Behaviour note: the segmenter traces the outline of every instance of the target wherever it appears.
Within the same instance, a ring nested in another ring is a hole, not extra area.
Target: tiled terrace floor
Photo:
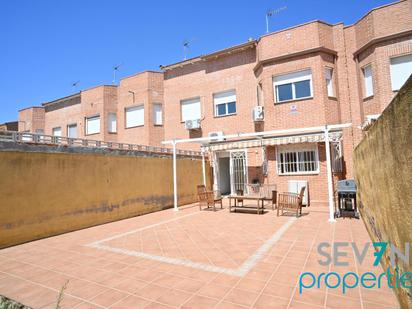
[[[202,211],[192,206],[183,207],[178,213],[169,210],[107,224],[0,250],[0,294],[35,308],[54,308],[59,290],[68,281],[63,300],[63,308],[279,308],[397,308],[397,302],[390,288],[374,289],[352,289],[344,295],[339,290],[325,288],[324,283],[320,288],[306,289],[301,295],[297,286],[299,274],[304,271],[311,271],[317,274],[330,271],[341,273],[349,271],[360,273],[371,271],[377,273],[382,272],[381,268],[372,266],[372,258],[367,257],[361,266],[356,263],[352,249],[347,250],[350,267],[320,266],[318,262],[317,243],[327,241],[356,241],[360,246],[370,240],[361,220],[340,220],[334,224],[327,223],[328,214],[324,208],[304,208],[304,216],[298,219],[286,216],[276,218],[276,212],[269,210],[263,215],[248,213],[230,213],[225,209],[216,212]]]

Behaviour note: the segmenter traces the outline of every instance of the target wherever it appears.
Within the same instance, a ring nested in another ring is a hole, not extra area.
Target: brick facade
[[[43,127],[45,134],[50,134],[53,126],[61,126],[63,136],[67,135],[66,128],[72,122],[78,123],[79,136],[93,139],[151,145],[159,145],[162,140],[181,138],[207,137],[210,132],[221,131],[228,134],[321,126],[330,124],[353,123],[350,128],[343,129],[342,147],[344,162],[344,172],[335,175],[335,179],[352,177],[352,152],[363,136],[361,126],[368,115],[380,114],[396,93],[391,90],[390,67],[390,57],[412,54],[412,0],[406,0],[373,9],[353,25],[346,26],[341,23],[333,25],[320,21],[314,21],[265,35],[255,40],[210,54],[161,67],[163,72],[147,71],[122,79],[118,86],[102,86],[79,92],[79,103],[49,111],[48,106],[63,105],[63,99],[48,103],[42,107],[23,110],[19,114],[19,130],[33,131]],[[261,149],[247,149],[249,183],[255,180],[267,183],[276,183],[279,191],[285,191],[289,180],[309,180],[310,198],[313,204],[325,204],[327,200],[325,147],[323,143],[318,143],[320,173],[312,175],[279,176],[276,167],[276,147],[267,147],[268,169],[267,177],[262,174]],[[312,97],[276,104],[273,82],[275,76],[309,69],[312,73]],[[186,130],[181,117],[181,100],[198,97],[201,103],[201,130]],[[215,117],[214,94],[233,89],[236,93],[236,113],[229,116]],[[144,106],[144,126],[125,128],[125,108],[139,105]],[[101,115],[101,133],[90,136],[84,136],[84,118],[97,114]],[[372,64],[373,96],[365,98],[363,67]],[[252,110],[257,105],[263,105],[265,114],[265,122],[255,123],[252,118]],[[117,113],[117,133],[107,133],[107,113]],[[161,104],[163,115],[162,125],[154,125],[153,108],[154,103]],[[326,69],[333,69],[333,96],[328,96],[326,81]],[[179,148],[198,150],[198,144],[179,144]]]

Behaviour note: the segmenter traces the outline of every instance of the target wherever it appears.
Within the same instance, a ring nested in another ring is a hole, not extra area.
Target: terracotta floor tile
[[[109,289],[104,291],[100,294],[90,300],[91,302],[104,307],[108,307],[122,299],[126,298],[129,294],[124,293],[111,289]]]
[[[331,294],[327,294],[327,300],[326,304],[327,308],[332,308],[330,309],[338,308],[336,309],[344,308],[348,308],[355,309],[362,308],[361,304],[359,300],[355,300],[351,298],[346,297],[342,297]]]
[[[153,301],[157,300],[160,296],[162,296],[164,292],[168,290],[167,288],[160,286],[152,284],[149,284],[144,287],[136,291],[135,294],[146,299],[152,300]]]
[[[120,309],[133,308],[140,309],[146,307],[149,303],[150,305],[150,301],[144,299],[136,296],[128,296],[128,297],[122,300],[121,300],[110,307],[112,309]]]
[[[214,308],[219,309],[240,309],[249,308],[247,307],[243,306],[236,304],[235,304],[228,302],[223,301],[223,302],[220,303]]]
[[[198,291],[199,289],[205,285],[205,284],[206,283],[195,280],[187,278],[185,279],[181,279],[175,286],[176,289],[182,290],[190,293],[194,293]]]
[[[178,307],[185,303],[192,295],[192,294],[181,291],[171,289],[169,290],[165,290],[162,294],[156,301],[163,304],[175,307]]]
[[[198,294],[202,296],[210,297],[212,298],[219,299],[219,300],[224,297],[231,288],[227,286],[215,284],[216,283],[209,283],[201,288],[197,293]]]
[[[237,304],[245,306],[250,306],[252,305],[259,294],[253,292],[237,289],[233,289],[224,299],[224,300]]]
[[[182,308],[189,309],[189,308],[198,309],[206,309],[213,308],[218,302],[218,301],[214,299],[201,296],[197,295],[195,295],[187,302],[182,306]]]
[[[289,303],[289,299],[266,295],[261,295],[257,300],[254,305],[253,308],[260,308],[264,309],[269,308],[273,309],[278,308],[287,308],[287,307]]]

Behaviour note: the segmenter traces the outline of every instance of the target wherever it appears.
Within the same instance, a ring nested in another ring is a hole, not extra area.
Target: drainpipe
[[[334,205],[333,186],[333,182],[331,164],[330,146],[329,135],[329,129],[327,125],[325,125],[324,133],[325,137],[326,159],[327,171],[328,193],[329,215],[329,222],[336,222],[335,218],[334,217]]]
[[[174,211],[178,211],[177,196],[177,180],[176,161],[176,141],[174,140],[172,141],[173,151],[173,180],[174,198]]]
[[[206,188],[206,177],[205,160],[205,153],[204,153],[205,151],[203,147],[202,147],[201,151],[202,155],[202,167],[203,183]]]

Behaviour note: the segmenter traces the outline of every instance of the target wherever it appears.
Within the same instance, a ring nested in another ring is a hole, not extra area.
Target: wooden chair
[[[287,192],[289,193],[284,193],[278,194],[278,201],[277,216],[279,216],[279,210],[281,213],[282,216],[283,214],[285,209],[286,210],[296,211],[296,217],[297,217],[302,214],[302,206],[303,198],[306,187],[302,187],[299,194],[293,193]]]
[[[216,209],[215,205],[220,203],[221,209],[223,208],[222,201],[222,197],[219,197],[215,196],[215,192],[213,191],[207,191],[205,186],[203,185],[198,185],[197,188],[198,195],[199,209],[202,210],[202,206],[207,206],[207,208],[212,207],[214,212]]]

